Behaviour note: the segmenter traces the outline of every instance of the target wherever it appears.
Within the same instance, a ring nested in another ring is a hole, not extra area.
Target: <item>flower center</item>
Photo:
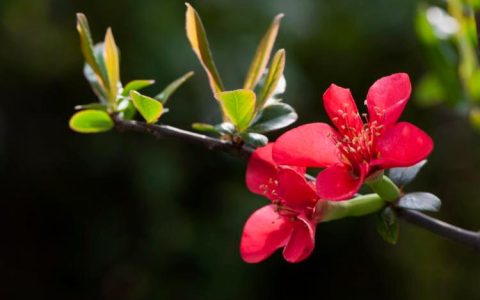
[[[305,208],[304,210],[300,211],[296,209],[289,206],[286,200],[281,197],[278,193],[278,189],[279,181],[271,178],[270,177],[266,184],[262,184],[258,187],[261,189],[263,195],[268,198],[272,199],[272,203],[275,207],[275,210],[279,215],[290,218],[296,218],[302,211],[305,213],[310,212],[313,208]]]
[[[379,125],[376,120],[369,122],[367,114],[361,114],[365,118],[365,122],[362,122],[362,126],[352,126],[349,122],[348,115],[339,109],[339,117],[333,118],[333,122],[339,130],[339,135],[332,135],[331,137],[338,150],[340,162],[341,161],[352,167],[354,173],[359,174],[359,168],[361,164],[368,164],[373,159],[378,158],[378,152],[376,149],[376,140],[382,134],[383,125]],[[357,114],[356,118],[360,118]]]

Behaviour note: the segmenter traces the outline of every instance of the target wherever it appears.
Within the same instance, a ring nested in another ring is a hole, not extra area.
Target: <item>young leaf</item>
[[[377,231],[382,237],[385,241],[391,244],[396,244],[398,240],[399,232],[399,225],[397,216],[394,210],[388,207],[378,214],[377,227]]]
[[[212,133],[218,133],[218,132],[213,125],[205,123],[193,123],[192,126],[192,128],[198,131]]]
[[[279,30],[280,22],[284,15],[279,13],[274,19],[272,23],[264,36],[260,42],[250,66],[244,85],[244,89],[254,89],[261,77],[264,72],[270,58],[271,52]]]
[[[262,133],[271,131],[279,129],[287,126],[293,123],[297,120],[298,116],[293,108],[287,104],[278,102],[270,105],[266,107],[261,111],[260,116],[253,124],[249,130],[253,132],[257,132]]]
[[[135,90],[137,91],[149,86],[155,83],[155,80],[134,80],[127,83],[122,92],[122,96],[128,96],[130,92],[130,91]]]
[[[198,14],[194,8],[188,3],[186,3],[187,8],[186,15],[186,32],[192,48],[206,72],[208,77],[211,88],[214,94],[215,94],[224,90],[222,82],[215,65],[210,49],[204,27]]]
[[[441,200],[436,196],[430,193],[424,192],[415,192],[413,193],[408,193],[401,197],[397,203],[397,206],[408,209],[424,211],[429,211],[436,212],[440,210],[441,204]]]
[[[137,111],[133,103],[133,101],[126,101],[128,102],[128,106],[122,111],[119,112],[119,116],[124,120],[132,120],[135,115]],[[165,113],[165,110],[164,111]]]
[[[235,127],[232,123],[228,122],[223,122],[214,126],[216,131],[221,134],[225,134],[230,135],[235,133]]]
[[[96,60],[93,49],[93,43],[89,27],[88,21],[85,15],[81,13],[77,13],[77,30],[79,33],[80,37],[81,49],[86,62],[93,70],[97,74],[101,74],[100,69]]]
[[[103,54],[104,44],[103,42],[95,45],[94,48],[94,52],[95,58],[99,68],[99,74],[96,73],[88,63],[85,63],[83,71],[86,78],[95,94],[98,98],[103,104],[109,104],[109,98],[108,91],[106,87],[102,78],[108,77],[106,71]]]
[[[258,110],[262,108],[267,100],[272,96],[276,88],[281,77],[282,77],[285,65],[285,50],[281,49],[276,52],[276,53],[272,60],[265,82],[260,92],[256,108]]]
[[[215,95],[216,99],[220,101],[223,112],[235,126],[240,133],[246,129],[247,129],[254,116],[254,112],[256,97],[254,92],[250,90],[241,89],[239,90],[230,91],[218,93]]]
[[[131,97],[135,107],[146,121],[147,123],[151,124],[157,122],[160,117],[163,111],[163,107],[162,103],[155,99],[142,95],[136,91],[130,91],[130,97]]]
[[[160,93],[156,96],[154,98],[165,104],[171,95],[184,83],[191,77],[192,77],[194,73],[195,72],[191,71],[182,76],[171,83]]]
[[[80,133],[97,133],[107,131],[113,128],[114,124],[111,118],[106,112],[97,110],[84,110],[74,114],[71,118],[69,122],[69,127],[73,130]]]
[[[418,163],[412,166],[408,167],[402,167],[394,168],[390,169],[389,174],[390,179],[397,185],[400,186],[404,186],[408,184],[415,179],[415,178],[420,170],[427,162],[427,160],[423,160]]]
[[[105,105],[100,103],[95,102],[95,103],[86,104],[80,105],[75,106],[74,109],[77,110],[83,110],[88,109],[97,110],[101,110],[106,111],[107,109]]]
[[[116,44],[112,33],[111,28],[108,28],[106,34],[104,44],[104,52],[105,66],[107,71],[108,77],[109,95],[109,99],[111,103],[115,103],[118,93],[118,87],[120,82],[119,65],[119,56],[118,49]]]

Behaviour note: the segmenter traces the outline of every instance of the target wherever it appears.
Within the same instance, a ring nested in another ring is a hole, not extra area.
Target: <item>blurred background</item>
[[[146,94],[154,95],[170,81],[190,70],[197,73],[170,101],[165,123],[188,129],[193,121],[218,123],[220,115],[211,96],[206,77],[189,46],[184,33],[184,2],[176,0],[0,0],[0,85],[2,93],[0,104],[0,275],[0,299],[301,299],[305,297],[324,299],[480,299],[480,256],[468,249],[403,222],[397,246],[387,245],[376,233],[374,216],[322,224],[318,228],[316,249],[309,259],[299,264],[287,264],[278,252],[263,263],[252,266],[241,261],[238,249],[243,223],[254,210],[266,203],[266,199],[250,194],[244,184],[244,161],[174,140],[155,140],[147,135],[113,132],[95,135],[77,135],[67,127],[74,105],[93,102],[95,98],[82,74],[83,61],[75,28],[75,12],[87,14],[95,42],[102,40],[107,27],[111,25],[122,54],[121,73],[123,81],[140,78],[157,80],[157,84],[147,89]],[[288,86],[284,100],[296,108],[300,116],[297,125],[318,120],[327,121],[320,96],[331,82],[350,88],[360,106],[369,87],[379,77],[401,71],[410,73],[414,87],[432,70],[428,47],[417,36],[419,2],[414,0],[355,0],[303,1],[281,0],[191,0],[204,21],[218,68],[229,89],[240,87],[258,42],[276,13],[285,13],[276,47],[287,49],[286,75]],[[465,105],[418,105],[426,103],[413,98],[402,118],[418,125],[435,139],[435,149],[428,164],[407,190],[433,192],[444,201],[439,218],[470,229],[480,229],[480,136],[461,112]]]

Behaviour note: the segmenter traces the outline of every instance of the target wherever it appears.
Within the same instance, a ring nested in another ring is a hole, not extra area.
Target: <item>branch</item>
[[[472,248],[477,251],[480,251],[480,232],[469,231],[439,220],[417,211],[396,208],[398,216],[409,222],[441,236],[464,245]]]
[[[150,125],[143,122],[123,120],[117,116],[113,116],[116,128],[119,132],[131,131],[145,133],[152,135],[157,139],[166,138],[173,138],[203,146],[209,150],[214,150],[224,152],[228,154],[246,159],[253,153],[254,149],[245,145],[237,144],[231,142],[184,130],[174,127],[166,125]]]
[[[152,135],[157,138],[173,138],[203,146],[209,150],[214,150],[219,151],[246,159],[253,153],[254,149],[247,146],[233,143],[230,141],[223,140],[165,125],[150,125],[142,122],[134,121],[127,121],[113,115],[117,130],[121,132],[130,131],[145,133]],[[438,235],[451,240],[472,248],[480,253],[480,232],[469,231],[439,220],[417,211],[403,209],[397,207],[396,210],[399,216],[407,222],[414,224]]]

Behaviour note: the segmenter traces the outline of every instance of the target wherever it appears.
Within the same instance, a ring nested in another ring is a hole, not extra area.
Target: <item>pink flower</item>
[[[264,196],[270,200],[271,204],[264,206],[253,213],[246,222],[241,239],[240,252],[243,260],[249,263],[256,263],[265,259],[278,249],[284,246],[283,255],[288,262],[300,262],[309,256],[314,247],[316,223],[313,219],[314,207],[318,200],[313,183],[309,182],[305,179],[305,168],[296,168],[277,165],[272,158],[273,143],[257,149],[252,155],[247,168],[246,183],[251,192]]]
[[[292,129],[281,136],[274,144],[273,155],[275,162],[281,165],[291,165],[305,167],[318,167],[326,169],[318,174],[316,185],[318,196],[323,199],[341,200],[350,198],[356,193],[367,177],[373,175],[382,170],[394,167],[404,167],[414,165],[428,156],[433,148],[433,141],[426,133],[410,123],[397,121],[409,99],[411,91],[411,85],[408,75],[404,73],[398,73],[378,79],[370,88],[367,95],[366,104],[369,114],[364,114],[365,122],[360,117],[354,100],[349,90],[332,84],[323,95],[324,106],[336,129],[325,123],[311,123]]]

